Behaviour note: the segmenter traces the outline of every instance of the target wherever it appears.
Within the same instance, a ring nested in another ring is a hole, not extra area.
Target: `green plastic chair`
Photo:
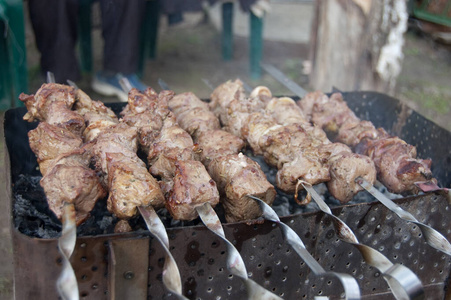
[[[0,0],[0,91],[0,110],[5,110],[14,107],[22,106],[24,104],[17,97],[23,92],[28,93],[27,59],[25,43],[25,38],[23,4],[23,0]]]
[[[249,12],[250,23],[249,50],[250,72],[251,79],[259,79],[261,76],[261,70],[260,63],[262,58],[263,40],[263,18],[260,18],[251,12]],[[226,2],[222,4],[222,56],[225,61],[231,60],[233,55],[233,12],[234,2]]]

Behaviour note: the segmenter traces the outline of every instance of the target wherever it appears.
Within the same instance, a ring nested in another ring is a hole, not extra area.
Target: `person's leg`
[[[145,0],[101,0],[100,2],[102,17],[102,26],[104,41],[104,54],[103,61],[104,71],[115,73],[129,74],[134,73],[138,70],[140,33],[145,10]]]
[[[78,0],[29,0],[28,2],[30,17],[35,36],[37,47],[41,54],[41,70],[44,76],[49,71],[54,73],[56,82],[65,83],[67,79],[75,81],[80,79],[80,73],[78,64],[75,53],[75,48],[77,36],[77,28]]]
[[[92,87],[95,91],[101,94],[110,96],[114,95],[118,96],[120,100],[127,101],[127,94],[123,92],[119,83],[120,78],[125,77],[129,80],[131,86],[143,91],[147,86],[142,83],[135,74],[138,71],[140,34],[142,22],[145,10],[145,0],[100,0],[100,5],[102,17],[102,26],[104,41],[103,71],[97,73],[93,78]]]

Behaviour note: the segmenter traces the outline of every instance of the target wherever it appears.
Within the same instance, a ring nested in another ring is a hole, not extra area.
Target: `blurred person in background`
[[[140,90],[144,90],[148,87],[141,82],[136,74],[139,61],[139,42],[141,25],[145,10],[145,0],[99,0],[102,20],[102,35],[104,39],[103,60],[103,70],[96,73],[92,81],[92,89],[100,94],[107,96],[117,96],[123,101],[127,101],[127,95],[123,92],[118,80],[123,76],[127,78],[132,86]],[[77,39],[79,0],[28,0],[30,17],[35,36],[37,47],[41,55],[41,71],[43,75],[49,71],[54,74],[56,82],[65,83],[69,80],[76,81],[80,80],[81,76],[75,48]]]

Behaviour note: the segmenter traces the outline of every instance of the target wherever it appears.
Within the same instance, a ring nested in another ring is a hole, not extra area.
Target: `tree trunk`
[[[311,38],[310,59],[312,63],[312,70],[309,77],[311,86],[315,89],[327,92],[334,87],[343,90],[373,90],[393,94],[397,77],[401,71],[403,39],[403,35],[407,28],[407,12],[405,0],[317,0],[315,19],[312,28]]]

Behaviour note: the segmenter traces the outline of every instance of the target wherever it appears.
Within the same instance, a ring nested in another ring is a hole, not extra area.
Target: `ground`
[[[252,80],[249,75],[248,51],[249,53],[248,39],[244,37],[236,37],[234,41],[234,58],[230,61],[222,61],[221,54],[220,33],[201,15],[194,15],[185,23],[172,27],[162,26],[159,37],[157,58],[146,62],[143,80],[146,84],[159,90],[158,79],[162,79],[176,92],[192,91],[202,98],[208,98],[211,91],[203,82],[203,78],[208,79],[212,84],[216,85],[229,79],[240,78],[252,86],[267,85],[275,95],[291,95],[289,91],[265,73],[259,80]],[[402,72],[399,77],[395,96],[417,111],[446,129],[451,130],[451,55],[450,47],[436,42],[427,35],[410,32],[406,35],[405,56]],[[312,89],[308,84],[308,77],[303,72],[302,63],[308,59],[308,45],[304,43],[279,42],[267,40],[264,44],[263,59],[276,66],[296,82],[308,90]],[[0,266],[0,299],[12,299],[12,275],[13,267],[11,258],[12,252],[9,231],[9,195],[2,187],[0,197]],[[38,89],[42,82],[39,72],[39,58],[34,42],[32,31],[27,26],[27,44],[29,72],[30,77],[29,90],[32,94]],[[101,60],[101,36],[98,28],[93,31],[95,69],[99,69]],[[84,74],[84,79],[77,84],[95,99],[100,99],[107,102],[118,101],[114,98],[102,97],[94,93],[89,85],[91,74]],[[0,161],[0,182],[6,182],[4,162]],[[4,149],[1,143],[0,150]]]

